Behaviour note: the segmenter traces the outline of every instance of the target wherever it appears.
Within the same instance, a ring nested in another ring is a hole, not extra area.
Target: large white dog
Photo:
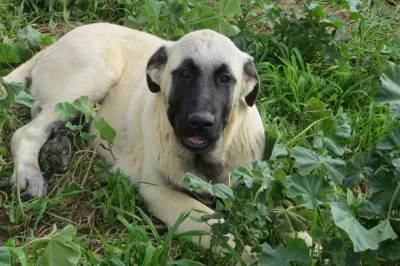
[[[237,48],[228,38],[210,30],[202,30],[189,33],[177,41],[166,41],[149,34],[119,26],[102,23],[79,27],[64,36],[54,44],[39,53],[5,77],[4,81],[25,83],[27,77],[32,80],[30,91],[36,101],[32,110],[32,121],[16,131],[12,139],[12,150],[15,161],[15,168],[12,180],[30,196],[43,196],[46,192],[46,184],[38,164],[39,151],[52,134],[56,134],[61,121],[53,107],[59,102],[72,101],[86,94],[94,102],[101,102],[101,108],[98,112],[98,117],[104,117],[118,133],[111,149],[115,157],[106,151],[100,152],[110,163],[119,168],[136,184],[150,211],[169,226],[173,225],[182,212],[194,209],[207,213],[213,213],[212,209],[190,195],[180,179],[185,173],[190,172],[210,182],[225,182],[233,169],[240,165],[246,165],[262,156],[265,141],[263,124],[258,111],[254,104],[259,88],[259,81],[251,57]],[[186,218],[178,231],[199,230],[209,230],[209,225]],[[202,236],[200,242],[205,248],[210,246],[210,238]],[[191,212],[191,216],[198,216],[202,213]]]

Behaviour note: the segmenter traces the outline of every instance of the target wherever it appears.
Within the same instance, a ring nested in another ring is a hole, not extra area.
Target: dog
[[[60,119],[54,108],[57,103],[71,101],[85,95],[94,103],[102,103],[96,117],[103,117],[117,132],[112,148],[112,154],[100,148],[99,153],[115,168],[121,169],[137,187],[147,206],[148,210],[167,225],[172,226],[183,211],[191,211],[192,218],[213,213],[212,209],[188,193],[188,187],[182,183],[182,176],[189,172],[211,183],[226,182],[230,173],[237,167],[261,158],[264,150],[265,138],[263,123],[255,103],[259,88],[259,79],[251,56],[239,50],[229,38],[210,30],[200,30],[189,33],[176,41],[167,41],[147,33],[107,23],[98,23],[79,27],[66,34],[53,44],[38,53],[4,78],[6,82],[26,83],[27,78],[31,80],[30,92],[35,100],[32,109],[32,121],[17,130],[12,138],[11,145],[15,166],[11,182],[24,190],[23,196],[38,197],[46,195],[46,184],[38,163],[39,151],[50,142],[65,141],[66,134],[57,135],[60,130]],[[179,233],[194,230],[210,231],[209,225],[187,218],[178,228]],[[210,248],[210,236],[193,237],[194,242],[199,243],[206,248]],[[235,246],[231,236],[228,245]],[[96,133],[92,125],[90,131]]]

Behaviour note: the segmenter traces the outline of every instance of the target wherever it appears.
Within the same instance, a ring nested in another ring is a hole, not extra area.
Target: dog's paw
[[[71,145],[68,135],[56,132],[55,137],[50,139],[43,145],[42,150],[42,155],[48,163],[50,167],[51,172],[58,173],[64,173],[67,171],[68,167],[71,157]]]
[[[19,186],[22,192],[21,197],[24,200],[28,200],[37,197],[41,197],[45,195],[47,191],[47,185],[40,171],[41,170],[32,169],[28,170],[19,171],[18,174],[14,173],[11,179],[12,185],[16,186],[18,180]]]

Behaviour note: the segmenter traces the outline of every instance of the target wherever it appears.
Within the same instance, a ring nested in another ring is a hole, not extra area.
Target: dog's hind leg
[[[57,125],[59,120],[58,115],[54,110],[54,106],[50,106],[43,109],[31,122],[20,128],[13,135],[11,143],[11,149],[14,156],[14,173],[11,180],[14,185],[18,183],[19,187],[25,192],[21,195],[24,198],[29,198],[38,196],[42,196],[46,194],[47,186],[40,169],[38,159],[39,153],[42,146],[48,139],[52,131]]]
[[[33,120],[16,131],[12,139],[11,147],[15,164],[12,182],[26,191],[22,194],[26,197],[43,196],[46,192],[46,184],[40,169],[38,159],[41,148],[51,136],[52,132],[57,131],[60,120],[53,107],[59,102],[71,102],[85,95],[94,103],[101,101],[119,80],[125,67],[124,51],[120,43],[107,35],[101,34],[101,29],[88,26],[73,31],[67,34],[54,44],[26,63],[19,67],[3,79],[8,82],[20,82],[31,77],[30,93],[39,104],[35,104],[32,110]],[[58,140],[50,140],[49,145],[53,154],[64,153],[64,146],[68,146],[65,136],[58,134]],[[60,161],[54,164],[59,164],[63,168],[64,162]],[[64,145],[59,146],[60,135]]]

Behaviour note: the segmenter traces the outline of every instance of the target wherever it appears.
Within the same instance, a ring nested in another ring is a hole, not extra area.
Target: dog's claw
[[[35,197],[40,197],[44,196],[47,192],[47,185],[40,171],[35,169],[26,169],[18,173],[18,181],[19,187],[23,192],[20,197],[24,200],[28,200]],[[12,178],[11,183],[16,187],[17,178],[15,173]]]

